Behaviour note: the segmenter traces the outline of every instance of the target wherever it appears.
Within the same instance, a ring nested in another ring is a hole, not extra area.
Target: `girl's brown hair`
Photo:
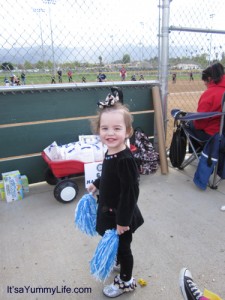
[[[91,127],[94,134],[99,134],[101,118],[102,114],[106,112],[115,111],[122,111],[124,118],[125,125],[126,127],[126,131],[130,138],[133,134],[133,126],[132,128],[133,117],[130,112],[127,106],[117,102],[112,106],[101,109],[97,112],[97,117],[91,120]]]

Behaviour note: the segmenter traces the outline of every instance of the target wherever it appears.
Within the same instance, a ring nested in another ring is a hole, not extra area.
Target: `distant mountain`
[[[72,62],[77,61],[82,62],[97,63],[99,62],[99,58],[101,55],[103,63],[108,63],[113,61],[122,60],[124,54],[129,54],[132,61],[139,61],[148,60],[155,57],[158,57],[158,46],[144,46],[128,44],[123,45],[115,47],[103,46],[99,49],[97,46],[87,47],[54,47],[54,54],[55,62],[58,63]],[[15,48],[7,49],[0,49],[1,62],[9,62],[18,64],[22,64],[26,61],[29,61],[31,63],[35,63],[39,61],[45,61],[49,60],[53,61],[53,52],[51,46],[44,46],[43,48],[40,46],[34,46],[32,47]],[[191,56],[192,48],[184,45],[180,46],[174,46],[169,48],[169,52],[170,58],[174,57]]]
[[[101,55],[103,63],[111,62],[122,59],[124,54],[129,54],[132,61],[138,60],[149,59],[158,56],[158,51],[157,47],[142,47],[135,45],[123,45],[123,46],[112,49],[112,47],[104,47],[96,49],[95,47],[86,48],[78,47],[54,47],[54,54],[55,62],[58,63],[78,61],[80,62],[99,63],[99,58]],[[35,46],[33,47],[16,48],[6,49],[2,48],[0,51],[1,62],[10,62],[18,64],[18,63],[22,64],[26,61],[29,61],[31,63],[35,63],[39,61],[53,60],[53,52],[51,46],[44,46],[43,48],[40,46]]]

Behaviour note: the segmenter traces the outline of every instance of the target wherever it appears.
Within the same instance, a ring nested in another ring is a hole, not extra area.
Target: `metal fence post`
[[[160,72],[159,70],[160,76],[161,87],[162,101],[162,107],[164,123],[164,128],[166,128],[167,108],[168,83],[168,66],[169,46],[169,24],[170,4],[170,0],[163,0],[162,5],[162,17],[161,38],[161,43],[160,64]]]

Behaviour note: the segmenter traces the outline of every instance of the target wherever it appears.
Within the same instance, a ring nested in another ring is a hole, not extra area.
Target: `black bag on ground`
[[[180,124],[177,124],[176,126],[176,130],[174,131],[171,143],[169,152],[169,156],[171,163],[173,167],[180,168],[184,160],[186,154],[187,140],[186,136]]]

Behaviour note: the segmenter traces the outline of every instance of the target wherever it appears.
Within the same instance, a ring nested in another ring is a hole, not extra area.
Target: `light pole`
[[[49,20],[50,27],[51,43],[52,52],[53,66],[53,76],[55,76],[56,72],[55,56],[54,45],[53,34],[51,18],[51,12],[50,5],[52,4],[56,4],[56,0],[42,0],[44,4],[48,4],[48,8]]]
[[[161,1],[159,0],[158,9],[158,66],[160,66],[161,62],[160,63],[161,47],[161,40],[160,42],[161,36]],[[158,80],[160,80],[160,71],[159,73],[160,68],[158,68]]]
[[[40,13],[45,12],[45,9],[41,8],[33,8],[33,12],[34,12],[38,15],[39,19],[40,34],[41,42],[42,54],[43,68],[44,66],[45,55],[44,52],[44,44],[42,32],[42,24],[41,20]]]
[[[140,42],[141,48],[141,59],[143,65],[143,49],[144,43],[143,45],[144,35],[144,22],[141,21],[140,23],[142,32],[142,38]]]
[[[143,56],[142,51],[143,53],[142,49],[143,45],[141,41],[139,44],[139,46],[141,51],[140,52],[140,58],[139,56],[140,63],[140,65],[143,59]]]
[[[114,36],[112,35],[110,36],[112,41],[111,40],[112,44],[112,64],[113,66],[114,58]]]
[[[210,36],[210,40],[209,55],[209,59],[208,64],[210,65],[211,60],[211,56],[212,42],[212,32]],[[211,24],[211,30],[213,26],[212,27],[213,23],[213,19],[215,15],[214,13],[212,14],[210,14],[210,18],[212,19]]]

